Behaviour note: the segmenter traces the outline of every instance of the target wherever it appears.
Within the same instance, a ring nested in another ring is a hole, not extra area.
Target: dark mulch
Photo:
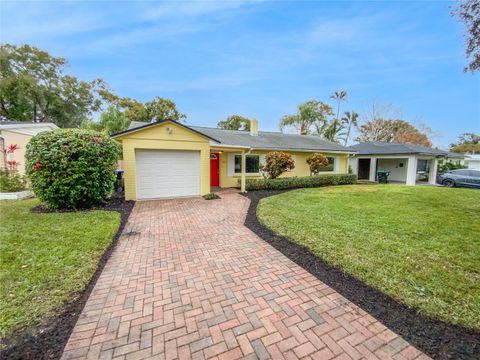
[[[66,304],[60,312],[53,318],[45,320],[41,325],[16,332],[2,341],[6,346],[0,353],[0,359],[4,360],[9,359],[21,359],[25,360],[30,359],[40,360],[49,359],[59,359],[81,312],[94,286],[113,250],[116,246],[134,205],[134,201],[125,201],[122,193],[116,193],[112,197],[106,204],[96,207],[97,210],[107,210],[120,212],[121,220],[120,226],[114,238],[100,259],[97,269],[92,278],[81,294],[74,300]],[[50,212],[52,211],[42,206],[38,206],[31,210],[34,212]]]
[[[282,236],[278,236],[259,222],[256,215],[256,209],[259,201],[263,198],[278,194],[283,191],[253,191],[246,195],[251,201],[246,219],[245,225],[260,237],[300,266],[315,276],[320,280],[366,311],[420,350],[436,359],[480,359],[480,332],[430,318],[418,313],[413,309],[376,290],[368,285],[317,257],[304,247],[294,243]]]

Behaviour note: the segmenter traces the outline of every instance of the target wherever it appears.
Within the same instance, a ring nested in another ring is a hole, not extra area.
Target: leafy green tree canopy
[[[317,134],[327,121],[327,118],[333,114],[331,106],[320,101],[314,100],[310,100],[298,105],[296,114],[286,115],[280,120],[279,126],[282,131],[286,128],[291,127],[295,128],[301,135],[310,134],[315,130],[311,129],[315,127]]]
[[[451,144],[450,149],[453,152],[459,153],[480,154],[480,135],[473,133],[465,133],[460,135],[457,143]]]
[[[224,129],[227,130],[242,130],[249,131],[250,127],[251,119],[244,117],[240,115],[231,115],[225,119],[218,122],[217,124],[218,128]]]
[[[465,34],[466,44],[465,55],[469,63],[464,69],[464,71],[476,72],[480,67],[480,0],[464,0],[451,12],[456,16],[465,24],[466,30]]]
[[[106,110],[101,113],[98,121],[86,120],[82,122],[80,127],[84,129],[91,130],[100,131],[109,134],[120,132],[129,128],[130,122],[125,113],[121,111],[114,105],[110,105]]]
[[[318,100],[310,100],[298,105],[297,114],[285,115],[280,121],[279,127],[282,132],[286,128],[293,127],[302,135],[306,135],[310,134],[319,136],[331,141],[337,142],[347,134],[343,131],[348,124],[346,122],[335,117],[332,107],[330,105]],[[342,98],[339,100],[334,95],[331,97],[339,101],[345,101],[346,93],[342,91],[342,94],[337,94]],[[339,111],[339,106],[337,108]]]
[[[84,120],[90,117],[92,113],[101,110],[103,95],[108,93],[105,82],[99,78],[89,82],[82,81],[73,76],[64,74],[67,62],[64,58],[52,56],[47,52],[28,45],[17,46],[9,44],[0,45],[0,117],[20,121],[52,122],[61,127],[68,127],[77,126]]]
[[[110,93],[108,99],[111,103],[115,104],[118,109],[122,109],[126,117],[129,121],[135,121],[146,122],[167,120],[180,121],[186,119],[186,115],[178,110],[174,101],[157,96],[153,100],[143,103],[133,99],[125,97],[124,98],[111,94]]]

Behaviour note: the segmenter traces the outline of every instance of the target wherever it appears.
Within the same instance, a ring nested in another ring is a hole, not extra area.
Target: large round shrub
[[[103,202],[110,196],[114,188],[116,164],[120,154],[120,146],[108,136],[94,131],[75,129],[59,129],[54,131],[41,133],[31,139],[26,148],[26,172],[31,182],[31,186],[36,196],[50,208],[59,209],[73,209],[88,208]]]
[[[310,168],[311,174],[315,175],[322,171],[325,167],[325,166],[329,165],[329,161],[327,157],[324,155],[320,153],[314,153],[307,157],[306,161]]]
[[[291,155],[284,152],[274,151],[266,154],[265,159],[265,164],[262,169],[267,175],[271,179],[275,179],[285,172],[294,168],[294,161]]]

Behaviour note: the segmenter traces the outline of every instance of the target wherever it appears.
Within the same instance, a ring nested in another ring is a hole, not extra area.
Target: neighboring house
[[[444,162],[449,163],[453,163],[459,165],[464,165],[465,154],[460,153],[448,152],[446,157],[443,159],[439,159],[439,163],[443,163]]]
[[[436,184],[436,178],[438,159],[446,157],[448,152],[416,145],[384,142],[365,142],[350,147],[356,153],[349,163],[354,173],[357,174],[359,180],[377,181],[377,171],[384,170],[390,172],[389,181],[405,183],[407,185],[415,185],[421,176],[427,178],[429,184]]]
[[[312,152],[320,152],[329,157],[331,164],[325,167],[325,173],[344,173],[348,171],[347,162],[348,156],[354,152],[350,149],[314,136],[286,134],[274,132],[258,132],[258,124],[255,119],[251,125],[251,131],[241,131],[185,125],[174,121],[161,121],[153,123],[145,123],[133,122],[128,130],[112,135],[115,139],[122,143],[125,190],[125,196],[127,200],[204,195],[211,192],[211,187],[235,187],[240,185],[241,190],[245,191],[245,178],[258,178],[262,176],[260,169],[268,152],[277,150],[290,153],[295,161],[295,168],[281,176],[309,176],[310,172],[306,159]]]
[[[4,121],[0,121],[0,168],[5,169],[7,160],[10,160],[10,154],[5,154],[3,150],[13,144],[18,145],[18,149],[13,154],[13,159],[19,163],[18,168],[19,173],[24,174],[25,170],[25,155],[26,145],[33,136],[41,132],[54,130],[59,128],[55,124],[51,123],[16,122]]]
[[[464,165],[468,167],[469,169],[473,169],[480,170],[480,154],[475,154],[477,155],[465,155],[464,160]]]
[[[438,159],[438,165],[444,165],[448,163],[464,166],[464,161],[465,155],[460,153],[448,152],[447,153],[446,157]]]

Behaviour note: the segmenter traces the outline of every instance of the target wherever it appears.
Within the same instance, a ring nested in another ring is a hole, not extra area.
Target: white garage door
[[[137,199],[149,199],[170,197],[195,196],[200,194],[200,151],[180,151],[158,150],[136,150],[136,167]]]

